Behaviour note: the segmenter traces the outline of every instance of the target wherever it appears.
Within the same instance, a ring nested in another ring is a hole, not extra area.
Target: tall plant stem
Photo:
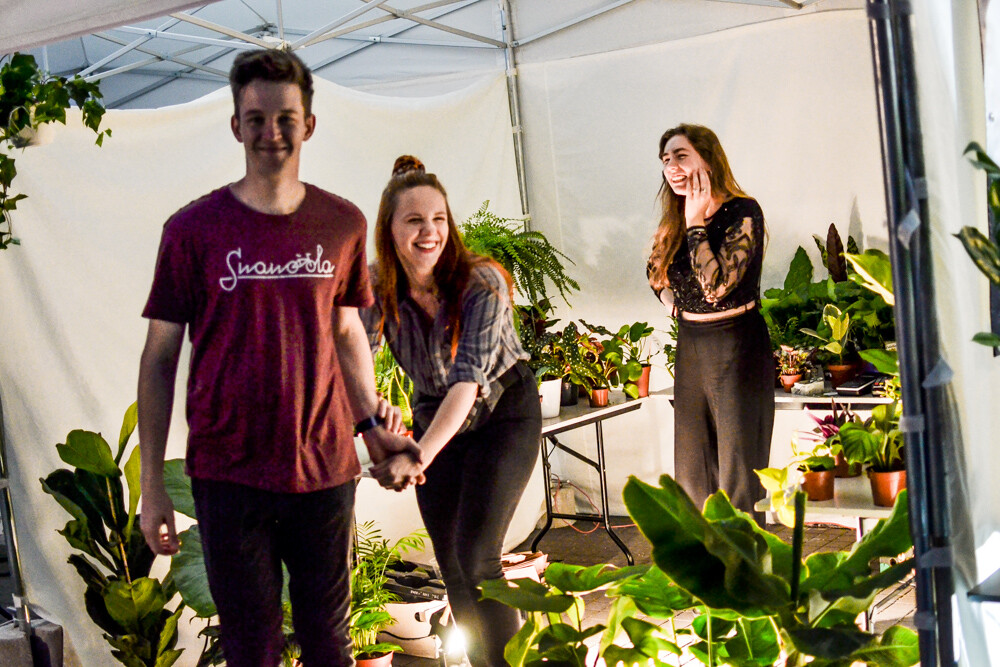
[[[110,528],[117,534],[117,542],[119,553],[127,582],[131,585],[132,581],[129,570],[126,552],[121,533],[117,531],[118,519],[115,509],[114,500],[114,496],[112,492],[110,478],[105,477],[105,481],[109,505],[115,525]]]
[[[794,500],[795,522],[793,531],[791,577],[791,600],[794,607],[798,608],[799,586],[800,574],[802,562],[802,554],[804,534],[804,518],[806,494],[799,489],[795,493]]]
[[[706,617],[706,631],[707,645],[708,667],[715,667],[715,663],[713,646],[712,625],[712,617],[710,608],[706,605],[704,608]]]

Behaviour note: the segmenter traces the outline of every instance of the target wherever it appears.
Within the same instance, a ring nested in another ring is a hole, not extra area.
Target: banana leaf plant
[[[721,490],[708,499],[702,513],[670,476],[663,476],[658,488],[632,477],[625,486],[624,497],[629,514],[652,545],[654,565],[617,569],[606,566],[579,567],[551,565],[542,584],[528,580],[483,582],[483,595],[528,612],[528,621],[508,645],[505,657],[513,666],[551,664],[574,665],[593,664],[583,640],[600,634],[596,652],[609,666],[621,663],[665,665],[665,655],[681,653],[673,620],[678,612],[691,609],[698,615],[687,632],[695,639],[686,649],[703,664],[762,667],[769,665],[832,667],[860,663],[888,667],[914,666],[919,660],[916,632],[896,625],[879,635],[862,631],[856,624],[857,617],[869,607],[878,592],[902,580],[914,566],[911,558],[875,574],[869,565],[874,558],[899,556],[910,548],[905,491],[901,493],[894,510],[849,551],[818,553],[802,559],[804,493],[796,503],[796,523],[791,546],[760,527],[747,515],[734,509]],[[606,623],[583,629],[583,593],[604,589],[613,600]],[[651,620],[668,619],[670,626],[635,617],[640,612]],[[615,643],[623,630],[632,647]]]
[[[966,251],[977,267],[993,285],[1000,286],[1000,247],[994,239],[1000,238],[1000,168],[977,142],[971,142],[963,153],[968,156],[972,164],[986,172],[988,185],[987,198],[991,223],[991,233],[989,238],[976,228],[971,226],[964,226],[956,236],[961,241]],[[972,338],[975,342],[992,347],[1000,346],[1000,335],[992,332],[979,332]]]
[[[140,497],[140,451],[138,445],[125,457],[128,442],[137,424],[136,404],[132,404],[125,413],[115,455],[100,433],[82,430],[70,431],[64,444],[56,444],[60,459],[73,469],[57,469],[40,481],[44,491],[53,497],[72,517],[60,532],[77,552],[67,559],[85,581],[84,603],[88,613],[112,648],[111,656],[129,667],[170,667],[183,651],[176,648],[178,620],[185,605],[181,602],[173,611],[166,607],[177,591],[173,579],[169,575],[162,581],[148,576],[155,556],[146,543],[139,527],[137,509]],[[122,482],[123,476],[128,490],[127,500]]]

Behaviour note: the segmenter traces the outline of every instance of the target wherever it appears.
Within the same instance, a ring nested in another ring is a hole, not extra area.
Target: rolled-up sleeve
[[[487,373],[494,365],[502,349],[501,340],[504,328],[513,326],[511,304],[507,286],[500,273],[494,267],[481,265],[475,268],[463,296],[460,335],[456,355],[447,377],[448,387],[461,382],[473,382],[480,386],[480,396],[487,399],[491,390]]]

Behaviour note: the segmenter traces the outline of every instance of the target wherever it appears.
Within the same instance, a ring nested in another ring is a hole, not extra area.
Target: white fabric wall
[[[929,202],[936,302],[943,358],[955,373],[948,389],[960,428],[961,446],[956,455],[958,466],[948,473],[956,570],[956,605],[961,664],[974,666],[1000,663],[1000,615],[995,604],[968,603],[966,590],[1000,567],[1000,489],[996,483],[998,460],[994,449],[1000,422],[994,403],[1000,384],[1000,363],[989,348],[970,342],[974,333],[989,329],[988,282],[971,263],[959,241],[952,236],[964,225],[973,225],[986,232],[985,177],[960,154],[967,144],[974,140],[985,146],[985,109],[996,111],[995,72],[988,76],[993,93],[987,103],[983,94],[983,74],[976,3],[923,1],[915,2],[914,32],[921,119],[929,188]],[[986,50],[987,72],[996,68],[996,45],[991,43]],[[995,19],[990,31],[997,33]]]
[[[663,131],[683,121],[708,125],[719,135],[739,184],[761,203],[770,232],[762,279],[765,288],[781,284],[797,245],[807,248],[819,278],[825,275],[811,234],[825,235],[830,222],[870,246],[884,246],[886,224],[877,117],[866,15],[862,10],[812,14],[654,45],[519,67],[532,227],[543,232],[577,263],[570,269],[583,288],[568,307],[560,303],[555,316],[601,324],[616,329],[625,322],[647,321],[659,330],[655,335],[666,341],[667,314],[650,293],[644,273],[648,245],[658,221],[656,194],[662,179],[656,150]],[[653,481],[664,472],[672,472],[672,420],[667,413],[645,408],[609,422],[606,433],[611,464],[612,510],[624,514],[620,491],[629,473]],[[596,480],[582,464],[566,459],[562,472],[594,492]],[[569,433],[565,439],[593,452],[593,434]],[[661,368],[653,368],[653,388],[671,384],[670,376]],[[613,438],[615,431],[634,435]]]
[[[135,398],[138,362],[147,326],[140,315],[151,280],[162,224],[172,212],[209,190],[241,177],[244,154],[228,129],[232,105],[228,90],[221,90],[199,101],[152,111],[110,111],[105,120],[113,135],[100,150],[74,114],[69,127],[58,127],[54,143],[17,154],[17,191],[27,193],[13,219],[22,244],[0,255],[0,339],[0,378],[13,498],[29,600],[46,608],[65,628],[83,666],[110,664],[109,648],[83,609],[83,582],[65,560],[71,551],[57,531],[69,518],[41,488],[38,480],[61,465],[55,447],[74,427],[98,431],[115,439],[123,412]],[[494,75],[463,91],[439,98],[402,100],[359,93],[317,80],[314,110],[318,119],[316,133],[303,149],[302,178],[351,199],[373,222],[381,192],[396,156],[408,152],[419,156],[447,187],[456,217],[463,220],[489,198],[499,213],[516,216],[520,208],[512,151],[511,130],[504,77]],[[184,456],[183,399],[177,400],[167,457]],[[540,481],[526,497],[534,506],[513,530],[523,539],[533,527],[542,499]],[[181,623],[181,632],[192,642],[199,627]],[[199,648],[190,649],[180,664],[194,664]],[[406,533],[419,525],[413,505]],[[358,513],[363,520],[371,506],[370,500]],[[177,385],[182,396],[185,379]]]

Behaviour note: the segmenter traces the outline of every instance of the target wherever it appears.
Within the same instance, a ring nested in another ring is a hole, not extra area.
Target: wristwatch
[[[384,420],[376,415],[372,415],[358,422],[355,426],[355,434],[358,435],[362,434],[371,429],[384,424]]]

